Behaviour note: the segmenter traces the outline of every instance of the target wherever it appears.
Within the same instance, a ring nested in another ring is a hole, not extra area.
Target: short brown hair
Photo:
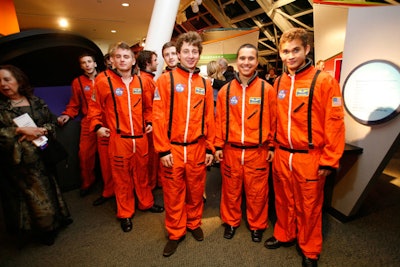
[[[301,40],[303,47],[307,47],[307,45],[310,45],[310,41],[309,34],[305,29],[301,28],[291,28],[283,33],[280,39],[279,46],[280,49],[283,43],[292,41],[296,39],[297,39]]]
[[[203,47],[202,46],[202,39],[200,35],[196,32],[192,31],[189,31],[189,32],[181,34],[178,38],[176,42],[176,49],[178,53],[180,53],[182,46],[184,42],[188,43],[194,46],[197,46],[199,50],[199,54],[203,53],[202,52]]]
[[[115,54],[115,52],[117,49],[130,50],[131,52],[133,57],[135,56],[131,48],[126,42],[121,41],[117,43],[112,46],[109,52],[109,53],[112,58]]]

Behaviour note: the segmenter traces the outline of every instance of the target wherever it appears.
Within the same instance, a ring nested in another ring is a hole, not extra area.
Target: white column
[[[162,72],[164,62],[161,51],[163,45],[167,42],[171,40],[172,35],[174,27],[176,17],[179,6],[180,0],[155,0],[155,2],[149,27],[147,35],[144,49],[154,51],[158,54],[158,63],[159,61],[158,69],[156,73],[156,79]]]

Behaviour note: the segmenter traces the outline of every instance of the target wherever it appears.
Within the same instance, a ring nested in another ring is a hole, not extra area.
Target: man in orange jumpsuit
[[[148,185],[147,173],[148,153],[147,133],[152,132],[151,120],[152,102],[151,95],[148,91],[143,89],[147,84],[143,83],[137,75],[132,74],[133,65],[135,61],[133,53],[128,44],[121,42],[112,47],[110,54],[115,68],[102,73],[96,78],[95,89],[95,96],[88,114],[91,121],[91,130],[95,131],[98,137],[109,137],[109,154],[117,206],[117,216],[120,220],[122,231],[127,232],[132,230],[131,218],[135,212],[135,203],[134,190],[137,196],[139,209],[154,212],[163,212],[163,208],[154,204],[154,200],[151,189]],[[103,111],[107,123],[103,125]]]
[[[87,195],[91,186],[92,186],[96,179],[95,174],[96,151],[99,147],[100,162],[102,175],[104,182],[104,190],[103,194],[106,198],[104,200],[114,195],[108,158],[103,157],[104,153],[101,149],[103,146],[103,141],[97,139],[95,133],[89,130],[89,126],[90,122],[87,116],[89,102],[93,94],[94,82],[97,73],[96,69],[97,65],[94,56],[87,53],[85,53],[79,56],[79,64],[84,73],[84,74],[74,79],[72,83],[72,93],[71,98],[65,110],[57,120],[59,125],[63,126],[66,123],[71,119],[73,119],[81,113],[82,114],[80,138],[79,143],[79,154],[81,177],[82,181],[80,193],[82,197]]]
[[[261,243],[263,232],[267,228],[268,212],[268,178],[270,163],[273,158],[273,140],[276,122],[276,94],[272,86],[258,77],[256,70],[258,63],[258,51],[256,47],[250,44],[244,44],[238,49],[237,58],[238,74],[235,79],[228,83],[219,91],[217,101],[215,146],[217,150],[215,154],[217,160],[221,161],[222,189],[220,211],[221,217],[225,224],[224,238],[230,239],[234,236],[236,228],[240,225],[242,213],[241,206],[243,188],[245,192],[247,221],[251,232],[252,241]]]
[[[324,183],[327,176],[338,167],[341,156],[344,150],[345,139],[344,115],[340,88],[336,80],[329,73],[317,71],[313,66],[312,61],[306,58],[310,50],[308,34],[304,29],[294,28],[284,33],[280,39],[279,50],[280,56],[287,70],[275,81],[274,86],[277,92],[277,124],[275,157],[273,163],[273,181],[275,193],[275,202],[277,217],[273,236],[265,242],[265,246],[270,249],[293,245],[296,239],[303,256],[302,266],[317,266],[318,260],[322,247],[322,212]]]
[[[167,257],[172,255],[176,250],[179,242],[189,230],[197,241],[203,241],[204,235],[200,226],[203,210],[203,194],[206,176],[206,166],[210,166],[213,160],[215,129],[213,105],[213,93],[211,84],[199,75],[200,70],[196,66],[202,51],[202,41],[200,35],[195,32],[188,32],[179,36],[176,43],[176,47],[180,61],[177,68],[160,76],[157,82],[157,86],[154,97],[153,108],[154,143],[156,151],[160,154],[160,168],[166,213],[165,222],[169,240],[164,248],[163,256]]]
[[[154,79],[155,74],[153,72],[157,71],[158,62],[157,59],[157,54],[153,51],[145,50],[141,50],[137,58],[137,64],[140,71],[140,76],[144,82],[152,86],[145,87],[144,90],[150,90],[151,95],[153,100],[154,95],[154,91],[156,86]],[[152,133],[148,133],[149,153],[149,163],[148,170],[149,186],[153,189],[157,187],[161,187],[161,182],[158,175],[159,159],[158,154],[154,151],[153,138]]]

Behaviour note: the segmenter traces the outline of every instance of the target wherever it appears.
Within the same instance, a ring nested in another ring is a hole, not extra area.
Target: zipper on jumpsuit
[[[292,125],[291,118],[292,102],[292,98],[294,89],[295,75],[290,75],[289,73],[289,77],[291,78],[291,84],[289,98],[288,116],[288,140],[290,148],[293,149],[293,147],[291,139],[291,123]],[[291,172],[292,170],[292,165],[293,153],[290,153],[289,158],[289,166]]]
[[[131,106],[131,102],[130,91],[129,86],[133,79],[133,77],[131,77],[129,81],[125,81],[125,80],[121,78],[126,87],[128,95],[128,111],[131,131],[131,135],[133,136],[135,135],[134,130],[132,117]],[[133,153],[137,152],[136,151],[136,143],[134,138],[132,138],[133,148]]]
[[[242,114],[241,119],[242,123],[241,132],[241,142],[244,147],[244,141],[245,135],[244,137],[245,115],[245,101],[246,103],[245,97],[246,93],[246,89],[248,85],[245,85],[241,84],[242,88]],[[244,165],[244,162],[245,150],[243,147],[242,151],[241,160],[241,165]]]
[[[184,143],[187,143],[188,130],[189,126],[190,116],[191,95],[192,79],[192,75],[194,74],[190,72],[189,74],[188,83],[188,96],[187,107],[186,118],[186,122],[184,136]],[[187,163],[187,146],[184,146],[184,163]]]

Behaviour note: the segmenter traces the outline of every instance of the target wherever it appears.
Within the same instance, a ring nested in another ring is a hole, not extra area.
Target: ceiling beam
[[[222,12],[224,14],[215,3],[214,1],[210,0],[203,0],[202,3],[202,4],[218,22],[223,28],[232,28],[232,27],[236,28],[223,14],[222,16]]]
[[[270,18],[279,29],[283,32],[291,28],[293,28],[293,25],[281,14],[276,12],[276,10],[280,10],[279,8],[277,9],[273,9],[274,4],[273,0],[257,0],[257,2],[264,11]]]

